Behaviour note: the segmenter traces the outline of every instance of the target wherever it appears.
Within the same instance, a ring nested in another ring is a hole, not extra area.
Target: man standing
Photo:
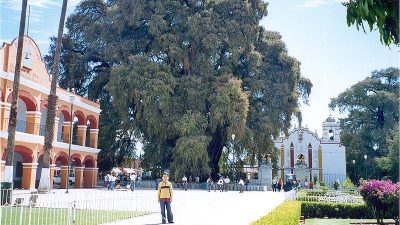
[[[172,200],[173,192],[172,184],[168,181],[169,178],[167,174],[163,174],[162,180],[159,184],[158,189],[158,202],[160,203],[162,219],[162,224],[166,224],[166,220],[165,209],[167,210],[167,215],[168,223],[174,223],[173,220],[173,215],[171,209],[171,204]]]

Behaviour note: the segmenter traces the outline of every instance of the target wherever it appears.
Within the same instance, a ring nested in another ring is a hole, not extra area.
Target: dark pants
[[[131,181],[130,183],[130,187],[131,191],[134,191],[135,189],[135,181]]]
[[[162,219],[162,223],[165,223],[166,221],[165,208],[167,211],[167,215],[168,221],[169,223],[173,222],[173,215],[171,209],[171,202],[165,202],[161,201],[160,203]]]
[[[240,193],[243,193],[244,189],[244,185],[239,185],[239,189]]]

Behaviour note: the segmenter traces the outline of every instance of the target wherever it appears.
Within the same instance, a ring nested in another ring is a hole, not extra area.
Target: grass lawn
[[[361,224],[364,222],[376,222],[376,219],[321,219],[315,218],[317,219],[306,219],[305,222],[306,225],[348,225],[351,223],[357,222],[357,223]],[[384,220],[384,222],[395,222],[392,220]]]
[[[1,219],[0,224],[5,225],[23,224],[24,225],[53,225],[57,224],[61,225],[68,224],[68,209],[62,209],[34,208],[31,209],[22,207],[1,207],[0,216]],[[117,211],[95,210],[81,210],[77,209],[72,213],[72,217],[76,225],[82,224],[89,225],[93,225],[124,219],[150,214],[150,212],[126,211]]]

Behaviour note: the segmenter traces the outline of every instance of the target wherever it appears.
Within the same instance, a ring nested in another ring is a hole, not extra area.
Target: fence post
[[[72,219],[72,204],[69,202],[67,202],[68,208],[68,217],[67,222],[68,220],[68,225],[71,225]]]
[[[23,215],[23,208],[21,203],[20,208],[20,225],[22,225]]]
[[[31,221],[32,209],[32,202],[29,202],[29,218],[28,225],[31,225]],[[1,217],[0,220],[1,222]]]

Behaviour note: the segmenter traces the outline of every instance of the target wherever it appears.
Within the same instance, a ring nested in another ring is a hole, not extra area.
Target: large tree
[[[347,116],[341,120],[341,125],[342,131],[341,136],[341,140],[346,148],[347,169],[353,181],[358,182],[359,177],[379,177],[387,176],[394,178],[396,174],[390,174],[390,170],[382,168],[383,163],[376,163],[383,157],[389,156],[390,146],[388,137],[393,136],[393,130],[398,129],[399,113],[398,103],[399,95],[399,68],[388,68],[378,71],[373,71],[370,77],[364,79],[342,93],[336,98],[331,99],[330,107],[333,109],[337,108],[342,112],[347,113]],[[356,161],[356,165],[355,170],[353,170],[352,160]],[[364,155],[367,155],[367,160],[363,159]]]
[[[80,3],[67,22],[68,32],[62,42],[67,48],[63,51],[61,86],[74,87],[90,98],[100,98],[102,102],[102,123],[100,129],[100,146],[104,152],[116,150],[102,146],[103,142],[115,147],[115,138],[110,130],[116,129],[123,134],[130,133],[142,138],[144,145],[144,163],[150,167],[162,169],[171,168],[175,177],[186,175],[204,175],[211,170],[214,175],[219,172],[219,163],[223,149],[232,134],[236,134],[235,149],[248,153],[250,159],[254,162],[273,149],[272,137],[289,128],[292,115],[298,115],[299,97],[307,98],[312,86],[310,81],[301,77],[298,61],[287,54],[287,50],[278,33],[265,31],[258,23],[267,14],[266,3],[260,0],[209,1],[205,0],[126,1],[118,0],[105,2],[98,0],[87,0]],[[74,71],[81,71],[82,76],[74,78]],[[101,135],[102,126],[106,127],[107,136]],[[104,121],[104,116],[109,117],[111,121]],[[197,169],[191,170],[192,164]]]
[[[358,30],[361,26],[364,32],[366,32],[364,25],[368,25],[370,31],[377,28],[380,34],[380,41],[386,45],[394,44],[399,45],[399,0],[350,0],[350,1],[342,3],[347,9],[347,22],[348,26],[355,25]]]

